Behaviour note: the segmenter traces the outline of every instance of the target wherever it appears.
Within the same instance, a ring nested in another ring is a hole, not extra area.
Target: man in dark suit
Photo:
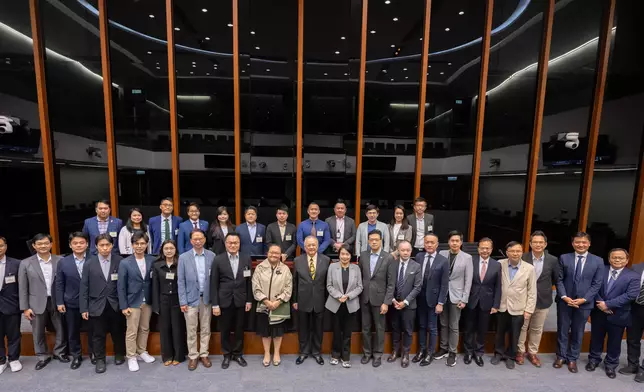
[[[83,319],[90,323],[88,340],[91,340],[96,360],[95,373],[104,373],[106,369],[106,333],[110,333],[114,349],[115,365],[122,365],[125,361],[125,319],[119,308],[119,301],[117,287],[119,267],[122,257],[112,253],[113,245],[113,238],[107,234],[100,234],[94,242],[99,254],[90,258],[83,265],[79,294],[79,311]]]
[[[640,383],[644,383],[644,360],[641,365],[639,361],[641,350],[641,341],[644,330],[644,263],[637,263],[632,266],[634,272],[638,275],[639,285],[639,291],[638,296],[631,306],[631,317],[632,323],[627,329],[627,358],[628,364],[618,371],[622,374],[636,374],[634,380]]]
[[[326,219],[325,222],[329,227],[330,237],[330,246],[327,250],[327,252],[337,254],[342,244],[347,245],[352,252],[356,238],[356,228],[355,221],[346,215],[347,206],[344,200],[338,199],[334,207],[334,211],[335,215]]]
[[[424,251],[417,254],[415,260],[421,266],[422,282],[421,290],[417,302],[417,316],[419,320],[418,338],[419,349],[411,361],[415,363],[420,362],[420,366],[428,366],[434,359],[433,355],[438,337],[438,317],[443,311],[443,307],[447,298],[449,283],[449,260],[437,252],[439,237],[433,233],[427,233],[424,238]],[[429,344],[427,344],[427,335],[429,331]]]
[[[85,220],[82,232],[88,236],[90,243],[90,252],[92,255],[96,255],[97,251],[94,244],[96,237],[100,234],[108,233],[117,244],[118,242],[118,235],[122,229],[123,223],[121,219],[114,217],[110,215],[111,210],[110,201],[104,199],[96,202],[95,206],[96,216]],[[118,253],[118,249],[115,248],[113,252]]]
[[[168,197],[163,199],[162,198],[160,205],[161,215],[151,217],[148,224],[152,253],[155,255],[159,254],[162,243],[167,239],[177,240],[179,232],[179,227],[183,219],[178,216],[173,216],[173,199]]]
[[[292,293],[293,309],[297,311],[299,347],[299,355],[296,361],[297,366],[301,364],[311,355],[319,365],[323,365],[324,361],[321,355],[321,349],[323,334],[323,319],[326,296],[326,277],[330,261],[328,257],[322,254],[318,254],[318,239],[313,236],[307,236],[304,242],[306,253],[295,258],[293,272],[293,288]]]
[[[177,238],[178,255],[185,253],[187,251],[192,249],[192,244],[190,239],[190,235],[195,229],[207,232],[209,226],[207,221],[200,219],[200,208],[198,203],[191,202],[186,209],[189,219],[179,224],[179,232]]]
[[[265,239],[266,233],[266,228],[263,224],[257,223],[257,209],[253,206],[246,207],[245,216],[246,222],[243,223],[236,228],[236,232],[238,233],[241,242],[240,247],[240,252],[250,256],[262,256],[266,254],[266,243]]]
[[[77,369],[81,366],[82,360],[80,333],[82,321],[81,313],[79,310],[79,295],[81,278],[84,265],[88,256],[87,252],[89,239],[85,233],[81,232],[74,232],[69,235],[69,245],[73,253],[65,257],[58,263],[56,274],[56,303],[58,311],[63,314],[67,325],[67,334],[69,346],[69,351],[73,359],[71,365],[71,369]],[[91,339],[88,339],[88,345],[91,361],[95,364],[93,357],[93,352]],[[91,332],[87,334],[91,336]]]
[[[427,202],[423,197],[418,197],[413,202],[414,213],[407,216],[408,223],[412,229],[412,238],[411,242],[413,247],[412,257],[424,250],[424,239],[425,235],[434,232],[434,215],[426,213],[427,206]]]
[[[373,367],[379,367],[384,349],[385,325],[385,316],[393,299],[394,294],[396,273],[393,256],[383,250],[383,234],[377,229],[369,233],[368,239],[370,250],[362,253],[359,260],[359,265],[362,271],[363,281],[363,290],[361,294],[362,331],[363,356],[360,363],[366,364],[373,358]],[[374,339],[372,341],[372,325],[376,326]]]
[[[601,286],[604,267],[603,259],[588,252],[591,242],[590,236],[584,232],[578,232],[573,236],[572,245],[576,252],[562,255],[559,260],[560,272],[557,281],[557,358],[553,364],[554,368],[560,368],[567,362],[569,372],[578,373],[577,363],[579,357],[584,330],[586,322],[595,303],[595,299]]]
[[[420,293],[422,285],[422,274],[420,265],[411,259],[412,246],[408,241],[404,240],[398,244],[399,261],[392,263],[396,269],[396,283],[394,293],[392,316],[392,336],[393,350],[386,362],[393,362],[399,357],[401,357],[401,366],[406,369],[409,365],[409,353],[412,341],[412,336],[417,305],[417,295]],[[402,349],[401,346],[401,334],[402,336]]]
[[[493,241],[486,237],[480,240],[478,244],[478,256],[473,256],[473,277],[467,306],[469,311],[466,318],[466,330],[464,342],[465,351],[464,364],[470,364],[473,359],[479,367],[485,366],[483,359],[485,336],[488,331],[490,315],[498,312],[501,299],[501,289],[502,285],[501,266],[498,261],[490,257],[493,250]]]
[[[525,356],[535,367],[541,367],[541,362],[537,354],[543,331],[544,324],[553,301],[552,287],[556,284],[559,273],[559,264],[557,258],[547,252],[547,238],[542,231],[536,231],[532,233],[530,241],[531,252],[523,253],[522,260],[534,265],[537,282],[537,298],[536,309],[530,318],[525,320],[519,337],[516,360],[516,364],[523,365]],[[527,355],[524,354],[526,350],[526,338],[528,338],[528,350]]]
[[[21,334],[20,330],[21,316],[19,301],[18,276],[20,264],[19,260],[6,256],[7,248],[7,243],[5,237],[0,237],[0,375],[8,365],[13,373],[22,370],[22,365],[19,360],[21,343]],[[7,341],[7,349],[5,352],[5,336]]]
[[[615,370],[619,364],[622,337],[627,326],[631,325],[631,303],[638,297],[640,290],[640,276],[629,268],[625,268],[628,263],[629,255],[625,249],[618,248],[610,250],[609,259],[610,266],[605,266],[602,276],[602,285],[596,300],[596,307],[591,312],[591,337],[589,357],[589,361],[586,367],[586,371],[594,371],[601,361],[601,356],[606,338],[606,355],[604,361],[606,375],[612,379],[616,377]]]
[[[296,247],[296,226],[288,221],[287,223],[288,213],[288,207],[284,205],[281,205],[276,212],[277,221],[269,224],[266,230],[266,245],[275,244],[280,245],[281,251],[281,258],[283,262],[288,258],[294,256]]]
[[[252,294],[251,287],[251,259],[249,255],[240,253],[240,237],[238,233],[230,232],[225,237],[226,253],[217,255],[212,264],[210,287],[210,300],[214,316],[220,317],[219,324],[220,330],[221,348],[224,358],[221,368],[228,369],[231,359],[243,367],[248,365],[243,356],[244,326],[245,313],[250,311]],[[231,334],[234,329],[234,342],[231,348]]]

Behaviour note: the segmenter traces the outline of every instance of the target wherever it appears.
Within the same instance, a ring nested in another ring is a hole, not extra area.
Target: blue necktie
[[[610,292],[611,289],[616,280],[617,271],[616,270],[612,270],[614,271],[611,271],[611,276],[609,279],[607,287],[607,293]]]
[[[575,268],[574,278],[573,285],[573,296],[576,297],[577,295],[576,288],[577,284],[581,278],[582,266],[582,262],[583,256],[576,256],[578,257],[578,261]]]
[[[402,263],[401,261],[401,267],[399,272],[397,284],[396,289],[397,294],[400,295],[402,291],[404,280],[405,268],[405,264],[407,263]]]

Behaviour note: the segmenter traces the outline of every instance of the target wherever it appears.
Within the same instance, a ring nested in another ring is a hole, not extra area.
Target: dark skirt
[[[286,321],[276,324],[271,325],[269,322],[268,314],[259,311],[256,315],[256,333],[262,337],[267,337],[274,338],[283,336],[286,330]]]

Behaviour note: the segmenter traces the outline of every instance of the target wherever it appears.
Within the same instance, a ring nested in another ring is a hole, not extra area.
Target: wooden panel
[[[362,172],[363,139],[364,123],[364,110],[366,63],[367,30],[368,10],[368,0],[362,0],[361,37],[359,82],[358,101],[358,113],[357,132],[356,173],[355,219],[356,225],[359,225],[361,220],[361,194]]]
[[[48,101],[46,84],[45,65],[44,61],[45,51],[44,39],[40,15],[39,0],[30,0],[30,18],[33,42],[34,64],[34,68],[37,92],[39,118],[41,134],[41,146],[46,189],[49,230],[53,242],[52,253],[56,254],[60,254],[60,242],[58,224],[58,214],[54,168],[54,152],[52,146],[52,135],[50,127],[48,112]]]
[[[430,33],[431,0],[426,0],[425,4],[424,19],[423,41],[421,58],[420,77],[420,83],[419,102],[417,143],[415,169],[414,194],[414,198],[419,197],[422,178],[422,165],[424,138],[425,109],[428,66],[428,53]]]
[[[116,147],[115,144],[113,114],[112,89],[109,37],[108,21],[107,0],[99,0],[99,21],[102,71],[105,118],[106,146],[108,165],[109,188],[111,208],[113,216],[119,216],[119,209]]]
[[[232,0],[232,13],[233,35],[233,78],[234,100],[234,143],[235,165],[235,224],[240,226],[242,213],[241,188],[241,142],[240,119],[240,83],[239,60],[239,34],[238,17],[239,7],[238,0]]]
[[[168,63],[169,98],[170,120],[170,133],[171,151],[172,173],[173,199],[176,206],[173,213],[177,216],[180,216],[180,193],[179,174],[180,170],[179,151],[179,137],[177,107],[176,72],[174,33],[174,13],[173,0],[166,0],[166,29],[167,41]]]
[[[296,206],[296,221],[298,225],[302,220],[302,206],[303,202],[302,187],[303,165],[302,167],[303,143],[303,125],[302,121],[303,117],[303,72],[304,56],[303,52],[304,42],[304,0],[298,0],[298,38],[297,61],[297,98],[296,109],[297,113],[296,120]]]
[[[614,13],[616,0],[607,0],[605,4],[598,44],[598,51],[592,109],[590,116],[588,135],[588,145],[579,204],[578,217],[578,231],[586,231],[591,198],[593,177],[594,173],[596,150],[601,118],[603,105],[604,95],[610,50]]]
[[[532,230],[532,222],[536,189],[537,174],[539,163],[539,158],[541,143],[541,139],[547,80],[548,66],[554,16],[554,0],[548,0],[544,13],[544,17],[542,39],[537,72],[537,84],[532,141],[528,163],[528,168],[525,192],[524,217],[523,240],[524,252],[529,250],[530,235]]]
[[[471,242],[475,242],[475,229],[478,201],[480,166],[480,161],[482,153],[482,145],[487,85],[487,81],[490,50],[490,46],[494,0],[487,0],[486,3],[484,29],[482,39],[482,50],[481,59],[480,80],[477,103],[477,120],[475,138],[475,144],[472,161],[472,187],[470,197],[469,225],[467,241]]]
[[[630,257],[631,263],[639,263],[644,262],[644,241],[641,240],[644,238],[644,137],[642,140],[642,146],[640,150],[641,159],[639,167],[639,175],[636,188],[636,193],[632,211],[631,235],[630,246]]]

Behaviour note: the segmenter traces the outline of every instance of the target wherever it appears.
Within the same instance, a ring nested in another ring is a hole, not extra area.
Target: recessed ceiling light
[[[190,74],[193,75],[195,73],[191,71]]]
[[[448,27],[446,28],[445,29],[446,32],[450,31],[450,28]]]
[[[444,72],[440,72],[441,75],[444,75]]]
[[[153,53],[150,51],[148,51],[147,54],[150,55]]]
[[[420,40],[421,41],[424,39],[421,37]]]
[[[255,35],[255,31],[250,31],[251,36],[252,35]]]
[[[207,76],[211,75],[209,74],[211,73],[206,73]]]
[[[390,0],[386,0],[385,3],[385,4],[389,4],[392,2]]]
[[[192,61],[192,64],[196,64],[196,61]]]
[[[391,47],[394,48],[395,48],[395,45],[392,44]]]
[[[383,73],[387,73],[387,70],[385,69],[382,70]]]
[[[268,68],[267,67],[266,72],[270,72],[270,69]]]
[[[203,12],[205,13],[209,11],[205,8],[203,8],[202,11]]]
[[[366,73],[370,72],[368,71],[367,69]]]
[[[345,77],[346,76],[350,75],[348,73],[344,73]]]
[[[151,15],[150,13],[149,18],[153,18],[152,19],[156,17],[152,14]]]
[[[338,51],[333,52],[337,55],[341,53]]]
[[[451,66],[453,64],[450,62],[449,61],[448,66]]]
[[[210,40],[210,37],[205,37],[205,40]]]
[[[156,69],[160,70],[160,67],[158,66],[157,65]]]
[[[391,81],[394,81],[394,78],[391,78]]]
[[[174,30],[176,31],[180,31],[180,28],[179,27],[175,27]]]
[[[428,76],[429,76],[429,73],[425,74]]]
[[[407,71],[407,68],[403,68],[403,71]]]
[[[464,15],[464,11],[461,11],[457,14],[461,15]]]
[[[156,65],[159,65],[159,62],[156,62]]]
[[[405,78],[406,79],[408,79],[407,75]]]
[[[227,26],[229,27],[233,27],[233,24],[232,23],[228,23]]]
[[[242,70],[242,73],[245,73],[245,70]]]
[[[431,68],[431,65],[428,65],[428,68]]]
[[[328,76],[328,73],[324,73],[324,76]]]
[[[193,63],[192,66],[194,68],[196,68],[196,64]]]
[[[256,50],[260,50],[260,47],[258,46],[255,47]]]
[[[346,38],[347,37],[343,36],[342,35],[341,40],[345,40]]]
[[[399,18],[395,17],[394,16],[393,21],[398,21],[398,19]]]
[[[371,34],[375,34],[377,32],[375,30],[371,30],[370,32]]]

